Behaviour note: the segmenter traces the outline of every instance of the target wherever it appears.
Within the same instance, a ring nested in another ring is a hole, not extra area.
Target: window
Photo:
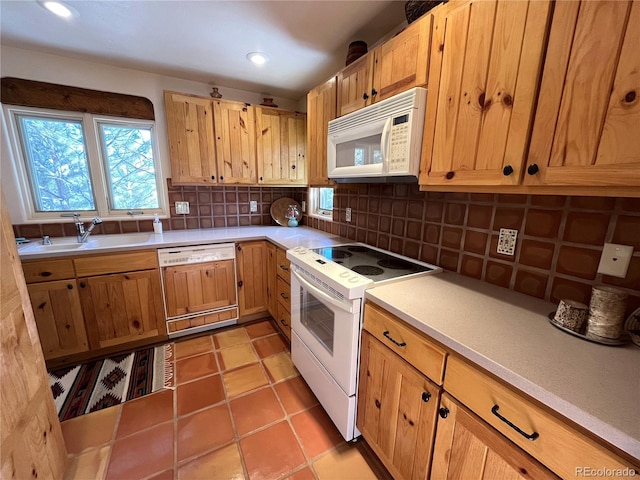
[[[23,200],[26,220],[58,219],[62,214],[73,212],[89,215],[126,218],[127,215],[165,213],[161,170],[157,152],[154,122],[104,117],[96,115],[28,108],[10,107],[7,111],[13,131],[16,157],[20,159],[17,166],[18,188]]]
[[[333,188],[309,188],[309,200],[310,208],[309,213],[310,215],[322,218],[326,220],[332,220],[333,210],[333,198],[334,192]]]

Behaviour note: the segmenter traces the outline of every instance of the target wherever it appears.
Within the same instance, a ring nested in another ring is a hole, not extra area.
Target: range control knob
[[[340,277],[342,278],[346,278],[350,276],[351,274],[351,272],[347,271],[340,273]]]
[[[350,284],[351,283],[355,283],[359,282],[360,278],[359,276],[354,276],[349,279]]]

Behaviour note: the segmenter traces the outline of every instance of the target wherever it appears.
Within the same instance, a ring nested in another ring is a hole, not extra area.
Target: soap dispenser
[[[158,214],[154,214],[153,227],[154,233],[157,234],[162,234],[163,230],[163,226],[159,218]]]

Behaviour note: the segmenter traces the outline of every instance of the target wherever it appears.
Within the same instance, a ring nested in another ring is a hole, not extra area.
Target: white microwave
[[[423,88],[417,87],[333,120],[328,123],[327,154],[328,177],[337,181],[390,181],[414,180],[418,177],[427,91]]]

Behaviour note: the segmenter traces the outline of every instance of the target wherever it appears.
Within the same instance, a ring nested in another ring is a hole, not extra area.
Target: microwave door
[[[382,145],[382,134],[388,119],[381,119],[367,124],[349,128],[343,131],[328,135],[328,169],[329,177],[336,178],[350,177],[377,176],[384,172]]]
[[[389,140],[391,133],[392,118],[389,118],[385,123],[382,133],[381,142],[382,164],[384,173],[388,173],[389,169],[389,153],[390,155],[389,146]]]

